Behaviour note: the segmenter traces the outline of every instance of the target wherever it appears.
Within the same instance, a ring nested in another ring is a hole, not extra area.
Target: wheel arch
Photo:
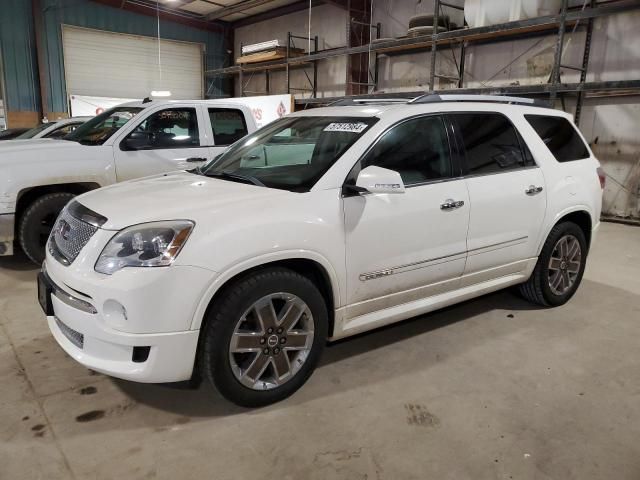
[[[66,183],[42,185],[24,188],[18,192],[16,199],[16,207],[15,211],[16,225],[16,229],[22,215],[29,205],[41,196],[52,193],[70,193],[75,195],[79,195],[95,189],[100,188],[100,184],[93,182],[74,182],[72,183]]]
[[[596,223],[590,210],[585,206],[578,206],[570,210],[559,213],[546,231],[538,247],[538,253],[539,255],[552,229],[557,225],[563,222],[571,221],[580,227],[584,234],[587,242],[587,249],[590,248],[593,227]]]
[[[329,320],[329,336],[333,335],[335,319],[334,315],[336,307],[340,305],[340,289],[336,273],[329,262],[323,257],[312,252],[295,251],[295,255],[291,253],[275,257],[271,255],[260,257],[232,266],[217,276],[205,293],[197,308],[192,322],[191,329],[201,329],[209,310],[228,287],[238,280],[251,274],[268,268],[279,267],[290,269],[310,279],[318,288],[326,301]]]

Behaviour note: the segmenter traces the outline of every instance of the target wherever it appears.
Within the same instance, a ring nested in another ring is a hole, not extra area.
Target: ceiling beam
[[[231,5],[211,13],[205,17],[209,20],[216,20],[226,16],[231,15],[236,13],[240,13],[248,9],[254,8],[260,6],[273,2],[275,0],[247,0]]]
[[[201,17],[190,14],[188,12],[178,11],[173,12],[166,7],[161,7],[159,13],[161,19],[177,23],[204,30],[224,33],[227,28],[231,28],[229,23],[221,21],[213,22],[207,21],[205,17]],[[93,2],[147,16],[156,17],[156,9],[155,5],[143,0],[92,0]]]
[[[300,1],[279,7],[244,18],[231,23],[232,28],[242,27],[285,15],[308,9],[309,4],[308,0],[300,0]],[[312,8],[326,3],[326,0],[312,0]]]

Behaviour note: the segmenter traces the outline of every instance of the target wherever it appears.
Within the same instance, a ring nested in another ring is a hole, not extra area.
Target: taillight
[[[603,168],[602,167],[598,167],[597,169],[597,173],[600,183],[602,189],[606,188],[605,187],[606,179],[606,174]]]

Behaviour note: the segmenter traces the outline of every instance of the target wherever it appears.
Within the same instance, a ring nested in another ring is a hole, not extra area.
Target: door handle
[[[440,209],[443,210],[451,210],[459,208],[463,206],[464,206],[464,201],[456,201],[452,199],[447,199],[440,205]]]
[[[193,162],[205,162],[207,159],[203,157],[189,157],[184,161],[192,163]]]
[[[541,186],[530,185],[525,191],[525,194],[530,195],[535,195],[543,191],[543,187]]]

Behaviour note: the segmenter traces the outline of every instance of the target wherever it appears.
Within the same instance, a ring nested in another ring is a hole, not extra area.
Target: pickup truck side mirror
[[[148,149],[153,147],[153,134],[146,132],[132,132],[128,137],[124,139],[121,145],[123,150],[130,151],[141,150]]]
[[[356,181],[355,189],[361,192],[392,194],[405,193],[405,187],[402,179],[399,173],[393,170],[388,169],[376,166],[370,166],[363,169],[359,174]]]

